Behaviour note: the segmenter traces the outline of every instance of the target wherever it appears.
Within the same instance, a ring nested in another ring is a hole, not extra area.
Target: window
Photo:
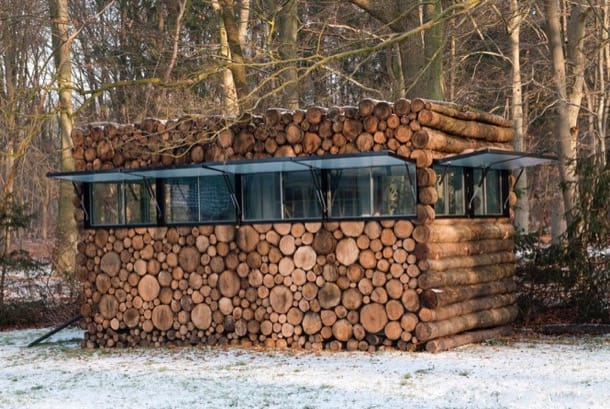
[[[200,189],[199,193],[200,203],[199,213],[200,221],[204,222],[209,221],[236,221],[236,209],[231,196],[227,181],[233,191],[234,179],[233,175],[225,177],[220,175],[217,176],[199,177],[199,183]]]
[[[335,218],[373,216],[401,216],[414,214],[415,203],[413,182],[414,178],[406,166],[385,166],[379,167],[333,170],[329,172],[328,182],[330,203],[329,208],[329,216]]]
[[[294,172],[282,172],[242,175],[242,190],[243,218],[250,221],[261,220],[280,220],[321,218],[320,204],[317,199],[314,180],[310,171],[296,171]]]
[[[349,169],[333,170],[329,172],[330,201],[329,212],[329,216],[334,217],[346,217],[371,216],[371,203],[370,199],[371,195],[370,186],[370,169],[366,168],[359,168],[357,169]]]
[[[316,187],[311,171],[304,171],[302,172],[291,172],[283,173],[283,181],[282,185],[283,193],[283,203],[284,219],[304,219],[319,218],[322,214],[320,204],[317,197],[316,191]]]
[[[500,170],[451,166],[435,166],[438,177],[437,186],[438,199],[435,206],[436,214],[440,216],[498,216],[504,214],[503,199],[507,193],[504,187],[505,172]]]
[[[390,167],[381,167],[371,168],[373,195],[373,215],[383,215],[385,216],[414,214],[415,202],[415,190],[412,183],[416,176],[408,174],[409,171],[406,166],[392,166]]]
[[[446,167],[434,167],[439,179],[436,186],[438,195],[438,199],[435,206],[435,212],[439,215],[452,216],[465,215],[465,195],[464,168],[448,166]]]
[[[118,225],[120,222],[119,216],[120,202],[119,196],[120,184],[112,183],[98,183],[92,184],[91,191],[91,225]]]
[[[280,185],[281,173],[261,173],[259,174],[244,175],[242,178],[242,193],[243,215],[244,220],[277,220],[281,219],[281,189]]]
[[[224,221],[236,221],[236,211],[224,175],[213,176],[178,178],[166,179],[164,184],[165,190],[165,220],[168,224]],[[233,178],[229,177],[229,183],[233,185]]]
[[[148,225],[156,223],[156,207],[144,182],[122,182],[120,183],[93,183],[91,189],[91,224],[96,226],[128,224],[137,225]],[[151,186],[152,191],[154,192],[154,186]]]
[[[486,171],[477,167],[473,172],[473,183],[475,184],[472,203],[472,207],[475,215],[502,215],[502,180],[500,171],[492,169]]]
[[[175,179],[168,179],[165,183],[165,198],[166,204],[165,221],[168,223],[195,222],[199,221],[198,211],[199,207],[198,182],[198,178],[177,178]]]
[[[330,155],[321,157],[272,158],[163,168],[137,169],[121,169],[104,171],[61,174],[61,178],[85,185],[86,226],[157,225],[183,225],[242,222],[251,223],[266,223],[280,221],[320,221],[327,218],[338,219],[400,217],[414,217],[416,205],[415,165],[402,158],[385,152],[371,152],[367,154]]]

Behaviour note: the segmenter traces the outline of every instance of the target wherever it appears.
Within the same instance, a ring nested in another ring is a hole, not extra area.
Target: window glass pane
[[[474,212],[475,215],[498,215],[502,213],[501,204],[501,182],[500,171],[496,170],[489,170],[485,177],[484,183],[478,188],[483,173],[483,169],[474,169],[473,172],[476,194],[473,202]]]
[[[154,203],[149,194],[144,183],[124,183],[125,192],[124,211],[126,224],[148,224],[156,222],[156,211]],[[154,189],[154,185],[150,187]]]
[[[330,217],[346,217],[371,216],[371,181],[370,168],[361,168],[359,169],[351,169],[333,170],[329,172],[330,202]]]
[[[165,193],[166,213],[165,218],[167,223],[190,222],[197,222],[199,210],[198,178],[177,178],[167,179],[165,183]]]
[[[501,184],[500,171],[496,170],[492,170],[487,173],[485,184],[486,188],[486,214],[501,214]]]
[[[473,171],[473,193],[474,197],[472,200],[472,207],[475,215],[485,215],[485,192],[486,190],[485,183],[481,183],[481,179],[483,172],[483,170],[479,168],[475,168]]]
[[[477,189],[481,177],[483,173],[483,169],[474,169],[473,171],[476,194],[473,204],[474,204],[474,211],[475,215],[497,215],[502,213],[501,208],[501,183],[500,172],[497,170],[489,170],[486,175],[484,182],[481,187]]]
[[[242,180],[242,198],[243,216],[244,220],[281,220],[281,196],[280,173],[262,173],[260,174],[243,175]]]
[[[202,222],[215,221],[234,221],[236,218],[236,210],[231,198],[226,182],[223,176],[207,176],[199,178],[200,194],[200,219]],[[230,182],[234,187],[234,177],[230,176]]]
[[[94,183],[90,185],[91,193],[91,225],[119,225],[119,189],[120,185],[113,183]]]
[[[283,210],[285,219],[300,218],[312,218],[321,217],[321,212],[320,205],[317,198],[314,181],[310,171],[304,171],[302,172],[291,172],[283,173],[283,187],[284,195]]]
[[[413,175],[409,179],[408,171],[406,166],[390,166],[386,167],[377,167],[371,168],[373,188],[373,216],[404,215],[414,214],[415,206],[413,192],[410,180],[414,180],[415,176]]]
[[[435,208],[435,212],[440,215],[465,215],[464,193],[464,179],[463,168],[459,167],[436,167],[435,170],[439,179],[444,175],[443,179],[438,182],[436,186],[438,195],[438,199]]]

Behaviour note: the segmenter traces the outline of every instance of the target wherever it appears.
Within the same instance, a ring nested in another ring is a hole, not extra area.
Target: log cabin
[[[283,348],[373,351],[384,347],[435,352],[505,334],[518,313],[512,219],[516,196],[512,189],[522,168],[551,163],[553,158],[512,151],[513,124],[502,117],[450,103],[419,99],[390,102],[364,99],[356,106],[296,110],[269,109],[262,115],[246,115],[233,119],[214,116],[191,116],[165,121],[147,118],[136,124],[93,123],[77,127],[71,132],[76,171],[51,173],[50,177],[73,183],[75,190],[75,216],[80,226],[76,260],[78,277],[83,281],[84,347],[185,345],[189,344],[261,346]]]

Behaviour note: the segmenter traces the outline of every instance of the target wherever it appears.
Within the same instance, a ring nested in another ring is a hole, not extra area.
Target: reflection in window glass
[[[211,221],[234,221],[236,218],[236,210],[232,200],[225,180],[223,176],[199,177],[200,195],[200,219],[202,222]],[[234,184],[234,179],[231,175],[229,183]]]
[[[374,187],[373,215],[377,216],[396,215],[408,215],[414,213],[415,203],[411,182],[415,176],[409,177],[407,167],[405,166],[393,166],[389,167],[381,167],[371,168],[373,188]]]
[[[475,187],[475,196],[473,200],[474,215],[498,215],[502,213],[501,200],[501,183],[500,172],[497,170],[489,170],[485,176],[485,179],[479,188],[478,186],[481,180],[483,173],[483,169],[474,169],[473,172]]]
[[[371,216],[371,177],[369,168],[360,168],[358,169],[348,169],[334,170],[330,172],[329,180],[331,205],[329,207],[329,216],[334,217],[346,217]]]
[[[129,224],[148,224],[156,222],[156,211],[154,203],[149,194],[144,183],[124,183],[125,195],[125,219],[124,223]],[[154,185],[150,187],[154,189]]]
[[[194,222],[198,221],[199,202],[198,187],[198,181],[196,177],[190,178],[180,178],[168,179],[165,184],[165,196],[166,222],[170,223],[189,222]]]
[[[291,172],[283,173],[283,216],[284,219],[296,219],[317,218],[321,216],[321,212],[320,205],[317,198],[315,186],[312,175],[310,171],[305,171],[301,172]]]
[[[120,201],[119,194],[119,184],[111,183],[95,183],[91,185],[91,225],[115,225],[119,224],[119,205]]]
[[[414,214],[415,202],[411,181],[416,176],[408,174],[407,166],[389,166],[387,167],[379,167],[335,170],[330,172],[329,180],[331,205],[329,216],[337,218],[344,217],[377,216],[410,215]]]
[[[280,220],[282,215],[281,202],[281,194],[280,173],[262,173],[260,174],[243,175],[242,180],[242,190],[243,216],[244,220]]]
[[[91,225],[97,226],[108,225],[133,224],[152,224],[156,222],[156,207],[144,183],[92,183],[91,188]]]
[[[464,215],[465,211],[464,196],[465,198],[464,185],[464,177],[463,168],[457,167],[439,167],[434,169],[440,179],[436,186],[438,195],[438,199],[435,206],[435,212],[440,215]]]

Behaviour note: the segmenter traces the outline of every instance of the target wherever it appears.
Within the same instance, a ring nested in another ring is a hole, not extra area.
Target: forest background
[[[515,223],[523,234],[523,251],[533,255],[523,275],[548,289],[551,281],[560,283],[561,295],[574,301],[572,294],[579,293],[581,303],[593,295],[601,300],[591,317],[608,321],[608,233],[608,139],[610,108],[610,1],[606,0],[353,0],[347,1],[307,0],[0,0],[0,256],[0,309],[10,294],[11,271],[40,271],[40,265],[27,263],[30,255],[43,256],[62,277],[73,277],[76,224],[73,215],[73,186],[47,179],[46,172],[74,170],[70,132],[74,125],[104,121],[131,123],[148,117],[175,118],[187,115],[221,115],[234,118],[246,112],[263,113],[269,106],[296,109],[312,106],[356,105],[362,97],[393,101],[401,97],[446,100],[501,115],[514,121],[516,150],[539,154],[554,154],[561,159],[557,167],[545,167],[520,177]],[[540,238],[553,240],[552,252],[540,251]]]

